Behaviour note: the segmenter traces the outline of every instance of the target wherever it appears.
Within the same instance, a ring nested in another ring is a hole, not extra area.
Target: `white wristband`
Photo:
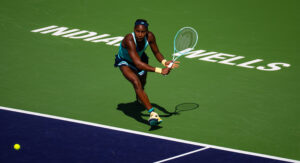
[[[160,62],[165,66],[165,64],[167,61],[168,60],[164,59]]]
[[[162,73],[162,69],[157,67],[155,68],[155,72],[161,74]]]

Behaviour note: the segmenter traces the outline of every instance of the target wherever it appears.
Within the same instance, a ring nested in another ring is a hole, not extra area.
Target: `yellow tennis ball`
[[[15,150],[18,150],[22,147],[18,144],[15,144],[14,147]]]

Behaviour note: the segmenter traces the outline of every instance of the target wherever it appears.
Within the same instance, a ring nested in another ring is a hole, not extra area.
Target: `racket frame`
[[[184,27],[182,28],[178,31],[177,32],[174,38],[174,52],[172,56],[173,56],[172,61],[168,66],[168,68],[171,68],[174,63],[178,58],[192,50],[193,50],[196,45],[198,41],[198,34],[196,30],[194,28],[190,27]],[[177,50],[175,45],[176,43],[176,39],[179,34],[182,30],[184,30],[185,29],[190,29],[194,32],[196,33],[196,40],[194,44],[191,48],[188,48],[184,50],[180,51]],[[179,53],[179,55],[177,56],[174,55],[177,53]]]

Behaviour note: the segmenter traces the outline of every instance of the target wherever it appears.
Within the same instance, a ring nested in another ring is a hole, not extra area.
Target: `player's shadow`
[[[144,114],[145,110],[145,107],[141,104],[136,101],[132,102],[126,103],[122,103],[118,104],[117,109],[118,110],[122,111],[124,114],[134,119],[139,122],[144,124],[150,126],[148,122],[146,119],[148,119],[150,115],[149,113]],[[175,106],[175,110],[172,112],[170,112],[163,107],[157,104],[153,103],[151,103],[153,107],[159,110],[165,114],[163,114],[158,115],[161,117],[169,117],[173,115],[179,115],[182,113],[181,112],[194,110],[198,108],[199,106],[199,104],[193,103],[182,103]],[[148,130],[150,131],[155,130],[162,128],[161,126],[151,126],[152,127]]]
[[[139,122],[144,124],[150,126],[147,120],[145,119],[148,119],[150,115],[149,113],[142,113],[145,111],[145,107],[141,104],[136,101],[128,103],[122,103],[118,104],[117,109],[118,110],[122,111],[124,114],[134,119]],[[160,114],[160,117],[169,117],[173,115],[174,114],[168,111],[163,107],[157,104],[153,103],[152,102],[152,106],[164,113],[165,114]],[[151,126],[150,131],[152,130],[156,130],[162,128],[161,126]]]

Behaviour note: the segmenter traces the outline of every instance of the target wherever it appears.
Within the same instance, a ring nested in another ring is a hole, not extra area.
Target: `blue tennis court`
[[[292,160],[247,152],[218,148],[209,145],[205,146],[186,141],[164,137],[122,129],[114,128],[86,122],[59,117],[13,109],[0,107],[0,127],[1,131],[0,140],[0,162],[198,162],[215,163],[219,162],[226,163],[242,162],[265,163],[297,162]],[[17,143],[21,145],[21,149],[17,151],[12,146]]]

